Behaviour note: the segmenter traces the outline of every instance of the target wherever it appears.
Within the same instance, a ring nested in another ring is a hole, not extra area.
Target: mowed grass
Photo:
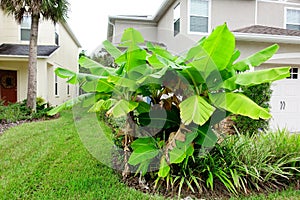
[[[127,187],[121,183],[119,178],[113,170],[107,167],[90,155],[83,145],[75,128],[71,112],[64,112],[61,118],[54,120],[24,124],[6,131],[0,138],[0,199],[164,199],[161,197],[155,197],[148,195]]]
[[[6,131],[0,138],[0,199],[79,199],[134,199],[164,199],[163,197],[147,195],[128,187],[121,182],[117,174],[111,169],[104,165],[90,154],[91,151],[94,155],[101,153],[92,148],[88,151],[82,142],[83,137],[88,137],[93,138],[89,141],[85,140],[86,143],[93,146],[93,141],[96,141],[98,136],[93,137],[94,133],[90,132],[85,135],[79,135],[73,121],[72,112],[63,112],[61,118],[54,120],[24,124]],[[266,195],[252,195],[249,197],[240,197],[231,199],[251,199],[255,200],[262,199],[300,199],[300,191],[290,190]]]

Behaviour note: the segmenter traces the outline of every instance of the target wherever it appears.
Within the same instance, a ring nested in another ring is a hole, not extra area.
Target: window
[[[70,84],[67,84],[67,94],[69,97],[70,93]]]
[[[21,23],[21,40],[24,41],[29,41],[30,39],[31,22],[31,16],[25,15],[27,16],[23,16],[23,19]]]
[[[58,24],[55,24],[55,44],[58,45],[59,45],[59,28]]]
[[[174,24],[173,23],[174,31],[174,36],[176,36],[180,31],[180,4],[178,4],[174,9],[174,18],[173,22]]]
[[[298,9],[287,9],[286,12],[286,27],[287,29],[296,30],[300,30],[300,9],[296,10]]]
[[[190,22],[190,31],[193,32],[208,32],[209,12],[209,0],[190,0],[190,8],[189,12],[190,12],[189,18]]]
[[[55,85],[54,92],[55,96],[56,96],[60,95],[58,93],[58,77],[55,73],[55,80],[54,87]]]
[[[290,71],[290,77],[287,78],[289,79],[298,79],[298,68],[291,68]]]

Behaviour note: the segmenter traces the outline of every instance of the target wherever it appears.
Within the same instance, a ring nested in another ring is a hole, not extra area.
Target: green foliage
[[[90,107],[89,112],[105,113],[115,118],[126,117],[124,128],[117,135],[123,138],[124,156],[124,167],[123,176],[127,176],[129,168],[128,162],[138,168],[137,172],[144,174],[148,171],[151,163],[156,161],[158,172],[158,180],[171,180],[172,173],[181,172],[173,183],[179,184],[178,193],[185,184],[193,190],[189,181],[197,182],[196,177],[183,175],[190,172],[190,160],[194,160],[194,153],[214,145],[217,139],[212,126],[225,117],[227,113],[243,115],[255,119],[267,119],[271,117],[268,110],[258,105],[243,93],[241,88],[245,86],[251,86],[282,79],[289,76],[289,67],[277,68],[237,74],[237,71],[246,71],[249,66],[257,66],[273,55],[278,50],[278,45],[274,45],[259,52],[242,61],[236,62],[240,53],[235,48],[235,38],[225,24],[217,27],[208,37],[204,38],[191,48],[185,56],[179,57],[173,55],[164,48],[147,43],[147,49],[141,46],[144,42],[142,35],[133,28],[126,29],[121,39],[120,50],[108,41],[104,41],[104,47],[114,57],[117,68],[107,68],[83,56],[79,60],[80,65],[90,70],[91,74],[77,73],[58,67],[55,72],[59,76],[67,79],[70,84],[79,84],[87,94],[78,97],[61,105],[48,113],[51,115],[80,103]],[[227,174],[219,170],[216,176],[224,181],[230,191],[235,192]],[[143,102],[146,97],[151,102]],[[207,185],[213,185],[212,181]],[[209,175],[211,181],[213,176]]]
[[[272,92],[270,88],[270,84],[269,83],[265,83],[263,84],[247,87],[243,87],[242,89],[244,94],[254,101],[256,104],[260,106],[269,110],[270,109],[270,105],[269,104]],[[268,120],[264,120],[260,119],[256,120],[244,116],[238,115],[231,118],[235,121],[235,125],[237,129],[241,134],[245,133],[252,134],[256,134],[265,130],[268,129]]]
[[[27,101],[23,100],[22,102],[14,103],[9,103],[8,105],[4,105],[4,102],[0,102],[0,122],[2,121],[6,123],[17,122],[15,121],[38,119],[48,117],[48,113],[53,107],[48,106],[48,105],[43,98],[39,97],[38,97],[36,101],[37,105],[36,104],[37,111],[32,113],[28,107],[26,105]]]
[[[0,183],[0,194],[1,200],[22,199],[29,199],[33,200],[46,199],[56,199],[60,200],[69,199],[116,199],[133,200],[142,199],[146,200],[155,199],[166,199],[157,195],[148,195],[128,187],[119,181],[119,175],[112,169],[106,166],[92,156],[83,144],[73,121],[73,112],[61,112],[61,117],[55,120],[27,123],[8,130],[0,137],[0,167],[1,180]],[[87,126],[85,130],[92,133],[96,131],[92,126]],[[104,127],[108,135],[110,132],[110,128]]]
[[[259,135],[236,135],[226,138],[222,143],[217,145],[213,150],[197,158],[197,163],[199,164],[196,168],[199,177],[204,177],[206,187],[213,189],[217,181],[222,183],[230,192],[237,194],[240,192],[247,193],[252,190],[263,190],[274,189],[279,185],[286,186],[296,182],[299,178],[300,174],[300,139],[299,135],[293,135],[283,130],[284,131],[271,132]]]

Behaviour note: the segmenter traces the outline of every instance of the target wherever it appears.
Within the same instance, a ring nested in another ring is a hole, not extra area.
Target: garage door
[[[271,129],[275,130],[278,128],[282,129],[285,128],[292,132],[300,132],[300,80],[299,73],[300,69],[295,67],[291,69],[291,76],[287,79],[282,80],[274,82],[271,87],[273,91],[271,102],[271,110],[272,118],[270,121],[270,125]]]

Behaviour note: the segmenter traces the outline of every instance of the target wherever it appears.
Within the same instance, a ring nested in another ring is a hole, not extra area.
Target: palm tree
[[[37,76],[37,48],[38,34],[39,22],[40,18],[47,20],[51,20],[54,24],[60,21],[65,22],[67,16],[68,8],[69,4],[67,0],[0,0],[0,7],[5,13],[9,15],[13,15],[15,19],[18,23],[21,23],[25,15],[31,16],[31,27],[29,47],[28,77],[27,105],[32,111],[36,111]]]

